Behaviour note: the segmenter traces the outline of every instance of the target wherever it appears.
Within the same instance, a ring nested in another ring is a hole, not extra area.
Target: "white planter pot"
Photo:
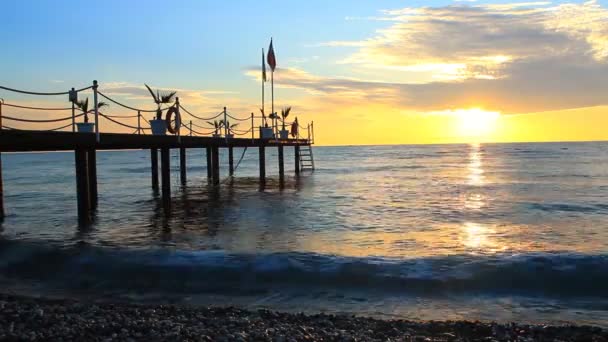
[[[226,134],[226,139],[230,139],[234,138],[234,134]]]
[[[215,138],[221,138],[221,134],[213,134],[212,137]]]
[[[289,139],[289,133],[291,133],[287,130],[280,130],[279,133],[280,139]]]
[[[263,139],[270,139],[274,138],[274,136],[273,129],[270,127],[260,127],[260,138]]]
[[[93,123],[76,123],[77,127],[77,131],[81,133],[94,133],[94,128],[95,124]]]
[[[166,135],[167,129],[166,121],[162,119],[158,120],[159,119],[154,119],[150,121],[151,128],[153,136],[154,135]]]

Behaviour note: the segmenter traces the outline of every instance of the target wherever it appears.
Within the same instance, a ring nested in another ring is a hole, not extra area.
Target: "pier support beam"
[[[164,208],[169,208],[171,199],[170,178],[170,148],[161,148],[161,172],[162,194],[162,200]]]
[[[150,148],[151,158],[151,168],[152,186],[155,191],[158,191],[159,187],[158,174],[158,152],[156,148],[152,148],[151,150]]]
[[[181,185],[185,185],[187,180],[186,161],[186,150],[184,147],[180,147],[180,175]]]
[[[4,219],[5,215],[4,205],[3,194],[3,187],[2,168],[2,157],[0,153],[0,222]]]
[[[234,165],[233,152],[233,148],[231,145],[228,149],[229,155],[228,153],[229,163],[229,175],[232,177],[234,174]]]
[[[89,177],[87,157],[87,151],[84,149],[76,149],[75,152],[76,182],[77,197],[78,219],[80,224],[86,224],[90,222],[90,190],[88,178]]]
[[[300,174],[300,146],[296,145],[295,147],[294,145],[294,160],[295,174],[298,175]]]
[[[212,151],[211,147],[206,147],[207,175],[208,183],[211,183],[212,181],[213,174],[212,171],[213,167],[212,156]]]
[[[259,164],[260,182],[261,184],[265,184],[266,180],[265,157],[265,145],[264,147],[263,145],[259,147]]]
[[[284,147],[281,145],[280,145],[276,148],[278,148],[278,152],[279,174],[280,182],[283,182],[284,180]]]
[[[213,147],[212,148],[212,170],[213,170],[212,174],[213,184],[215,185],[219,185],[220,181],[219,160],[219,147],[215,146]]]
[[[90,209],[94,209],[97,207],[98,197],[97,175],[96,160],[96,149],[89,149],[87,152],[87,166],[88,176],[89,196]]]

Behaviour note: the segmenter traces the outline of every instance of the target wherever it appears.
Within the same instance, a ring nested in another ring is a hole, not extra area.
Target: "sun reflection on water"
[[[468,172],[468,185],[474,185],[479,186],[484,184],[485,180],[483,167],[482,158],[483,157],[480,144],[471,144],[469,156]]]

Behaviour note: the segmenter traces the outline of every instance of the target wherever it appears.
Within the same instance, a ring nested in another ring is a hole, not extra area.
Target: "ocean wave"
[[[212,292],[245,294],[275,291],[285,289],[316,289],[350,290],[433,296],[449,294],[495,294],[544,296],[565,298],[608,297],[608,255],[592,255],[565,253],[537,253],[484,256],[462,255],[423,258],[397,259],[374,257],[359,258],[305,253],[233,254],[222,251],[174,251],[161,249],[149,250],[118,250],[82,245],[69,248],[62,248],[21,241],[1,241],[0,246],[0,277],[28,280],[76,288],[93,288],[97,290],[129,290],[180,293],[197,293]]]

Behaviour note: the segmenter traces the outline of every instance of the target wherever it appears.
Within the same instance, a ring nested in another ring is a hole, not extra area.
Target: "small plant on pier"
[[[219,135],[219,133],[224,124],[223,120],[218,121],[216,120],[212,121],[214,122],[208,121],[206,122],[214,127],[214,135]]]
[[[283,108],[281,111],[282,129],[282,130],[286,130],[285,122],[287,117],[288,117],[292,108],[290,105],[289,107]]]
[[[225,124],[229,133],[234,134],[234,133],[233,129],[237,127],[240,124],[238,123],[230,124],[229,121],[226,121]]]
[[[78,101],[74,102],[77,108],[79,108],[84,114],[84,122],[87,123],[89,122],[88,114],[94,109],[90,110],[87,108],[89,107],[89,103],[88,98],[84,98],[86,99],[83,101]],[[101,101],[99,102],[98,102],[97,106],[98,110],[100,108],[109,106],[109,104],[105,102]]]
[[[156,120],[161,120],[162,118],[162,110],[161,105],[164,104],[168,104],[173,102],[174,98],[177,93],[176,91],[164,92],[160,92],[158,89],[155,94],[150,87],[146,84],[145,85],[146,87],[152,96],[154,100],[154,101],[157,105],[156,118]]]

